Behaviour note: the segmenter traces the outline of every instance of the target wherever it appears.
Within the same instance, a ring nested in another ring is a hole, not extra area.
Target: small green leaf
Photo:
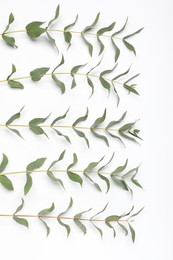
[[[102,239],[103,234],[102,230],[96,226],[93,222],[95,217],[99,215],[100,214],[105,211],[108,205],[108,203],[107,203],[104,208],[92,217],[91,216],[90,220],[93,225],[97,230],[100,234],[101,236]]]
[[[40,67],[42,68],[38,68],[30,72],[31,79],[34,81],[38,81],[48,72],[50,68],[46,67]]]
[[[54,176],[54,175],[49,169],[47,172],[47,176],[54,182],[60,184],[65,190],[64,184],[63,184],[62,180]]]
[[[47,135],[41,127],[39,126],[38,125],[45,122],[50,115],[50,113],[47,117],[43,118],[36,118],[32,119],[29,123],[29,129],[34,133],[37,135],[41,135],[43,134],[48,137]]]
[[[76,24],[76,23],[78,19],[78,15],[77,15],[73,23],[70,24],[64,27],[64,38],[66,43],[68,43],[68,49],[71,45],[71,41],[72,37],[71,31],[70,33],[68,30],[69,29]]]
[[[69,144],[71,144],[70,138],[66,135],[62,134],[61,132],[56,129],[53,128],[53,129],[56,133],[58,135],[64,137]]]
[[[66,210],[60,214],[58,215],[57,220],[59,223],[61,225],[66,229],[67,233],[67,237],[68,237],[71,231],[71,230],[70,226],[66,224],[63,222],[62,223],[61,216],[62,216],[67,213],[70,208],[72,207],[73,203],[72,197],[71,199],[70,197],[70,202]]]
[[[117,167],[112,173],[114,175],[116,175],[122,172],[126,169],[128,163],[128,159],[126,159],[126,161],[124,165],[122,166]]]
[[[132,226],[128,223],[131,234],[131,237],[134,244],[135,241],[135,231]]]
[[[85,235],[87,231],[86,227],[85,226],[80,220],[80,219],[84,213],[88,212],[92,209],[90,207],[90,209],[79,213],[74,216],[74,221],[79,228],[84,234]]]
[[[117,222],[118,224],[125,233],[125,237],[126,236],[128,235],[128,231],[126,227],[122,224],[119,222]]]
[[[3,33],[2,32],[2,37],[5,42],[9,45],[13,47],[14,47],[18,48],[17,47],[15,44],[15,38],[13,37],[7,36],[6,33],[8,30],[10,26],[14,21],[14,16],[12,13],[9,15],[9,19],[8,24],[5,29]]]
[[[73,130],[77,133],[77,135],[85,139],[86,143],[89,149],[89,140],[88,140],[83,132],[78,130],[77,128],[76,130],[76,127],[78,123],[86,121],[88,117],[88,107],[86,113],[84,116],[80,117],[74,122],[72,126],[73,126]]]
[[[121,29],[114,33],[113,33],[112,37],[114,37],[114,36],[119,34],[124,31],[124,30],[126,27],[128,20],[128,16],[127,18],[124,25],[123,25]]]
[[[76,182],[79,183],[82,187],[83,181],[83,179],[77,174],[71,171],[68,171],[67,173],[70,180],[74,181],[72,182]]]
[[[0,183],[8,190],[14,190],[13,184],[12,183],[10,179],[4,175],[0,175]]]
[[[131,179],[132,183],[141,188],[142,190],[143,188],[140,183],[139,183],[137,179],[135,179],[132,177]]]
[[[59,53],[59,50],[56,44],[56,42],[54,38],[46,31],[46,36],[47,34],[48,39],[53,46],[54,46],[58,53]]]
[[[114,61],[117,62],[120,55],[120,48],[117,46],[112,37],[111,38],[112,44],[115,50],[115,56]]]
[[[49,167],[48,170],[49,170],[58,162],[62,160],[63,160],[66,150],[64,150],[60,155],[58,159],[58,160],[53,161]]]
[[[73,79],[72,81],[71,88],[72,89],[76,86],[75,75],[81,67],[85,66],[87,64],[81,64],[83,65],[78,65],[73,67],[71,70],[71,75]]]
[[[109,94],[110,93],[110,89],[111,87],[110,83],[106,80],[105,79],[103,76],[107,74],[109,74],[114,71],[114,70],[117,66],[117,63],[111,70],[107,70],[102,72],[100,75],[99,79],[103,87],[108,90]]]
[[[100,46],[99,56],[103,51],[104,49],[104,46],[102,42],[99,37],[100,36],[106,32],[113,30],[114,26],[115,26],[115,22],[112,23],[112,24],[99,30],[97,33],[98,36],[97,37],[98,42]]]
[[[118,120],[111,121],[107,126],[106,129],[108,129],[116,125],[117,124],[122,122],[126,116],[127,112],[127,111],[124,113],[123,114]]]
[[[68,111],[69,113],[70,106],[65,113],[61,116],[60,116],[53,120],[52,124],[51,122],[51,127],[53,127],[56,123],[57,122],[63,119],[67,116]]]
[[[54,209],[55,207],[53,202],[50,208],[47,208],[39,212],[38,215],[39,218],[45,227],[46,228],[47,236],[49,235],[50,231],[50,229],[47,224],[47,223],[40,217],[45,216],[52,212]]]
[[[125,72],[121,73],[112,79],[112,81],[116,80],[125,75],[128,74],[131,68],[131,65]]]
[[[93,23],[90,25],[84,28],[81,34],[84,41],[88,48],[88,50],[91,57],[93,52],[93,47],[91,43],[85,38],[84,34],[89,31],[93,29],[96,25],[99,19],[100,13],[98,13]]]
[[[133,33],[124,37],[123,40],[124,45],[128,48],[126,49],[128,49],[134,53],[136,56],[136,52],[134,47],[132,46],[134,45],[132,45],[128,42],[126,40],[135,35],[139,33],[144,29],[142,28]]]
[[[94,85],[90,78],[89,79],[89,75],[91,72],[93,70],[100,65],[100,64],[102,60],[102,58],[97,64],[88,71],[86,75],[87,75],[87,80],[88,84],[91,88],[92,90],[91,94],[89,98],[91,98],[91,97],[94,93]]]
[[[104,136],[99,134],[95,131],[100,124],[103,123],[106,117],[106,110],[105,108],[103,115],[101,117],[97,118],[93,124],[90,129],[93,135],[103,140],[107,145],[108,147],[109,145],[108,139]]]
[[[41,25],[42,25],[46,22],[35,21],[30,23],[26,26],[26,31],[29,37],[33,39],[37,38],[43,34],[45,31],[46,33],[46,29],[41,27]]]
[[[1,161],[0,168],[0,173],[2,173],[5,169],[8,163],[8,157],[4,154],[3,153],[2,163]]]
[[[129,191],[129,189],[127,185],[124,180],[122,180],[118,178],[113,175],[111,175],[111,178],[116,185],[123,189],[127,191]]]
[[[10,79],[12,75],[16,72],[16,68],[14,64],[12,64],[12,71],[8,77],[7,76],[8,85],[12,88],[16,88],[23,89],[24,87],[19,81],[11,80]]]
[[[145,207],[142,208],[137,212],[132,215],[131,215],[130,219],[136,216],[142,212],[144,208]]]
[[[105,224],[110,228],[113,230],[113,236],[115,237],[116,236],[116,232],[114,228],[111,223],[112,222],[118,222],[120,220],[121,216],[113,215],[108,217],[105,219]]]
[[[25,197],[27,195],[31,188],[33,183],[32,180],[32,176],[31,178],[30,174],[26,174],[26,182],[24,187],[24,191]]]
[[[44,163],[46,159],[47,158],[40,158],[28,164],[27,168],[26,169],[27,173],[30,173],[37,169],[41,168]]]
[[[58,67],[59,67],[64,64],[64,56],[62,55],[60,63],[56,66],[52,72],[52,78],[55,82],[60,88],[62,95],[65,91],[65,84],[56,77],[58,76],[54,75],[57,73],[54,73]]]
[[[29,224],[27,220],[23,218],[18,218],[20,217],[16,216],[17,213],[23,209],[24,204],[24,200],[22,198],[22,202],[20,206],[18,207],[13,215],[13,217],[14,221],[15,221],[19,224],[24,226],[28,228],[29,226]]]
[[[58,5],[55,12],[55,15],[53,19],[49,21],[48,26],[48,27],[59,17],[60,9],[60,5]]]

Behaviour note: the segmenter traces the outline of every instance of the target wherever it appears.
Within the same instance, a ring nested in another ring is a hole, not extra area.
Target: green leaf
[[[95,131],[100,124],[103,123],[106,117],[106,110],[105,108],[103,115],[101,117],[97,118],[93,124],[90,129],[93,135],[103,140],[107,145],[108,147],[109,145],[108,139],[104,136],[99,134]]]
[[[43,118],[36,118],[32,119],[29,123],[29,129],[34,133],[37,135],[41,135],[43,134],[47,137],[48,137],[47,135],[41,127],[39,126],[38,125],[45,122],[50,115],[50,113],[47,117]]]
[[[135,241],[135,231],[132,226],[128,223],[131,234],[131,237],[134,244]]]
[[[58,178],[54,176],[55,175],[51,172],[53,171],[48,170],[47,172],[47,176],[54,182],[59,184],[65,189],[64,185],[61,179]]]
[[[54,73],[57,68],[64,64],[64,56],[62,55],[60,63],[58,64],[52,72],[52,78],[55,82],[60,88],[62,95],[65,91],[65,84],[56,77],[58,76],[54,75],[57,73]]]
[[[116,168],[111,174],[116,175],[122,172],[126,169],[128,163],[128,159],[127,158],[125,164]]]
[[[90,211],[91,209],[90,207],[90,209],[79,213],[74,216],[74,221],[75,223],[84,234],[85,235],[87,231],[87,230],[84,224],[79,220],[82,216],[83,214]]]
[[[46,29],[41,27],[41,25],[42,25],[46,22],[35,21],[30,23],[26,26],[26,31],[29,37],[33,39],[37,38],[43,34],[45,31],[46,33]]]
[[[87,75],[87,80],[88,84],[91,88],[92,90],[91,94],[89,98],[91,98],[91,97],[94,93],[94,85],[90,78],[89,79],[89,75],[91,72],[93,70],[100,65],[100,64],[102,60],[102,58],[97,64],[88,71],[86,75]]]
[[[0,173],[2,173],[5,169],[8,163],[8,158],[4,153],[3,156],[0,166]]]
[[[12,64],[12,71],[8,77],[7,76],[8,85],[12,88],[16,88],[23,89],[24,87],[19,81],[11,80],[10,79],[12,75],[16,72],[16,68],[14,64]]]
[[[31,79],[34,81],[38,81],[41,80],[42,77],[48,72],[50,68],[46,67],[40,67],[42,68],[38,68],[30,72]]]
[[[137,212],[132,215],[131,215],[130,219],[136,216],[142,212],[144,208],[145,207],[142,208]]]
[[[126,227],[122,224],[119,222],[117,222],[118,224],[125,233],[125,237],[126,236],[128,235],[128,231]]]
[[[126,71],[118,75],[112,79],[112,81],[116,80],[125,75],[128,74],[131,68],[131,65]]]
[[[143,188],[140,183],[139,183],[137,179],[135,179],[132,177],[131,179],[132,183],[141,188],[142,190]]]
[[[0,175],[0,183],[8,190],[14,190],[13,184],[12,183],[10,179],[4,175]]]
[[[60,9],[60,5],[58,5],[55,12],[55,15],[53,19],[49,21],[48,26],[48,27],[59,17]]]
[[[37,159],[34,161],[28,164],[27,168],[26,169],[27,173],[30,173],[37,169],[41,168],[44,163],[46,159],[47,158],[40,158],[38,159]]]
[[[131,129],[135,124],[135,122],[131,122],[133,123],[128,123],[122,126],[119,130],[121,132],[122,131],[126,131]]]
[[[51,122],[51,127],[52,127],[59,121],[65,118],[66,116],[69,111],[70,107],[69,107],[65,113],[61,116],[60,116],[53,120],[52,124]]]
[[[97,33],[98,36],[97,37],[98,42],[100,46],[99,56],[103,51],[104,49],[104,46],[102,42],[99,37],[100,36],[106,32],[113,30],[114,26],[115,26],[115,22],[112,23],[112,24],[99,30]]]
[[[102,238],[103,234],[103,233],[101,229],[96,226],[93,222],[95,217],[99,215],[100,214],[105,211],[108,205],[108,203],[107,203],[104,208],[92,217],[91,216],[90,220],[93,225],[97,230],[100,234]]]
[[[86,121],[88,117],[88,107],[86,113],[84,116],[80,117],[74,122],[72,126],[73,126],[73,130],[75,131],[77,135],[85,139],[86,143],[89,149],[89,140],[88,140],[83,132],[78,130],[79,129],[74,128],[76,127],[78,123]]]
[[[127,49],[131,51],[136,55],[136,51],[133,45],[132,45],[128,42],[126,40],[131,37],[135,35],[136,34],[140,33],[143,29],[142,27],[141,29],[140,29],[133,33],[124,37],[123,40],[123,42]]]
[[[82,37],[84,41],[88,48],[90,56],[92,56],[93,51],[93,47],[91,43],[85,38],[84,34],[89,31],[93,29],[96,25],[99,19],[100,13],[98,13],[93,23],[90,25],[84,28],[81,34]]]
[[[24,200],[22,198],[22,202],[20,206],[18,207],[13,215],[13,217],[14,221],[15,221],[19,224],[24,226],[28,228],[29,226],[29,224],[27,220],[23,218],[18,218],[20,217],[16,216],[17,213],[23,209],[24,204]]]
[[[113,236],[115,237],[116,236],[116,232],[114,228],[111,223],[112,222],[118,222],[120,220],[121,216],[113,215],[110,216],[105,219],[105,224],[110,228],[113,230]]]
[[[53,129],[56,133],[58,135],[64,137],[69,144],[71,144],[70,138],[66,135],[62,134],[61,132],[56,129],[53,128]]]
[[[66,210],[60,214],[58,215],[57,220],[61,226],[62,225],[66,230],[67,232],[67,237],[68,237],[71,231],[71,230],[70,226],[66,224],[63,222],[62,223],[61,216],[62,216],[67,213],[72,206],[73,205],[73,201],[71,197],[70,200],[70,202]]]
[[[110,94],[110,89],[111,87],[110,83],[106,80],[105,79],[103,76],[107,74],[109,74],[114,71],[114,70],[117,66],[117,63],[111,70],[107,70],[102,72],[100,75],[99,79],[103,87],[109,91]]]
[[[6,33],[8,30],[10,26],[14,21],[14,16],[12,13],[9,15],[9,19],[8,24],[5,29],[3,33],[2,32],[2,37],[5,42],[9,45],[13,47],[14,47],[18,48],[17,47],[15,44],[15,38],[13,37],[7,36]]]
[[[74,181],[72,182],[76,182],[79,183],[82,187],[83,181],[83,179],[77,174],[71,171],[68,171],[67,173],[70,180]]]
[[[75,75],[81,67],[85,66],[87,64],[81,64],[83,65],[78,65],[73,67],[71,70],[71,75],[73,79],[72,81],[71,88],[72,89],[76,86]]]
[[[31,178],[30,174],[26,174],[26,182],[24,187],[24,191],[25,197],[27,195],[31,188],[33,183],[32,180],[32,176]]]
[[[56,44],[56,42],[54,38],[46,31],[46,36],[47,34],[48,39],[52,45],[56,48],[56,49],[59,54],[59,50]]]
[[[45,216],[52,212],[54,209],[55,207],[53,202],[50,208],[47,208],[39,212],[38,215],[39,218],[45,227],[46,228],[47,236],[49,235],[50,231],[50,229],[47,224],[47,223],[40,217]]]
[[[76,17],[73,23],[70,24],[64,27],[64,38],[66,43],[68,43],[68,49],[71,45],[71,42],[72,36],[71,32],[68,31],[68,29],[75,25],[78,19],[78,15],[76,15]]]
[[[53,161],[49,167],[48,170],[49,170],[58,162],[62,160],[63,160],[66,150],[64,150],[60,155],[58,159],[58,160]]]
[[[124,180],[122,180],[118,178],[113,175],[111,175],[111,178],[116,185],[123,189],[127,191],[129,191],[129,189],[127,185]]]
[[[112,37],[114,37],[116,35],[121,34],[119,33],[123,32],[126,27],[128,20],[128,16],[125,22],[125,23],[122,28],[113,34]]]
[[[120,49],[119,48],[114,41],[112,37],[111,38],[112,44],[115,50],[115,56],[114,61],[117,62],[120,55]]]
[[[123,112],[123,115],[117,120],[112,121],[107,125],[106,130],[116,125],[117,124],[122,122],[126,116],[127,112],[127,110],[124,114]]]

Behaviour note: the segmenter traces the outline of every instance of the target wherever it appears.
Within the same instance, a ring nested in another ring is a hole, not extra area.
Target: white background
[[[109,200],[110,204],[106,214],[119,214],[130,209],[131,205],[135,204],[136,210],[145,205],[145,210],[136,220],[134,224],[137,235],[136,243],[132,244],[130,238],[126,238],[118,230],[116,239],[112,238],[111,230],[103,225],[104,235],[102,240],[94,229],[87,224],[88,233],[84,236],[71,222],[72,231],[71,235],[67,240],[65,230],[54,221],[49,221],[51,232],[50,236],[46,238],[44,229],[37,219],[30,220],[30,230],[16,224],[9,218],[1,218],[0,224],[1,228],[0,236],[1,252],[3,259],[49,259],[53,258],[70,259],[90,259],[94,258],[103,259],[144,259],[171,260],[173,255],[171,248],[172,229],[172,172],[171,168],[172,148],[172,89],[171,64],[173,59],[172,46],[172,2],[168,0],[164,1],[126,1],[70,1],[42,1],[0,0],[1,32],[4,29],[10,12],[15,15],[15,22],[11,29],[15,30],[24,28],[26,24],[34,20],[43,21],[49,20],[53,17],[56,6],[61,4],[61,17],[53,27],[60,29],[72,22],[78,12],[80,18],[75,28],[79,31],[92,22],[97,12],[101,11],[101,18],[97,28],[101,28],[108,25],[113,21],[117,21],[117,30],[129,16],[129,23],[125,33],[130,33],[141,27],[146,27],[142,33],[132,39],[137,51],[137,58],[130,53],[120,44],[122,52],[117,73],[126,69],[133,62],[131,75],[137,72],[141,72],[141,76],[137,80],[140,97],[128,94],[120,88],[121,102],[119,109],[116,108],[116,97],[112,94],[108,99],[106,91],[97,89],[101,86],[95,81],[96,93],[88,102],[89,90],[83,78],[77,78],[78,84],[75,90],[70,90],[70,77],[65,78],[67,93],[61,96],[57,88],[48,77],[35,84],[28,80],[23,81],[25,91],[12,90],[5,84],[1,84],[0,123],[4,123],[11,115],[25,105],[23,116],[18,122],[25,123],[35,117],[44,117],[52,111],[51,120],[65,112],[67,108],[71,105],[70,113],[64,124],[72,124],[79,116],[84,115],[87,105],[90,111],[88,120],[85,124],[90,125],[99,116],[103,113],[104,108],[108,107],[107,123],[116,118],[128,109],[128,120],[141,119],[137,126],[141,128],[141,134],[144,139],[141,147],[127,142],[126,150],[112,140],[110,150],[100,141],[88,135],[91,141],[91,150],[86,149],[84,142],[69,130],[73,145],[69,146],[61,139],[48,130],[50,139],[35,136],[26,129],[20,130],[26,141],[21,140],[5,129],[1,128],[1,153],[7,154],[10,160],[8,171],[24,170],[28,163],[39,157],[48,157],[45,168],[58,156],[63,149],[67,148],[67,155],[65,161],[58,168],[64,168],[71,163],[73,151],[79,155],[79,163],[76,169],[84,168],[91,160],[98,160],[103,154],[108,159],[115,150],[115,160],[111,169],[124,162],[129,157],[129,167],[136,166],[143,161],[138,179],[144,185],[144,191],[135,188],[133,201],[125,192],[115,188],[107,195],[99,193],[86,181],[82,190],[77,184],[71,184],[64,175],[63,179],[67,188],[66,192],[50,182],[44,174],[33,174],[34,185],[31,191],[25,199],[26,204],[23,213],[36,214],[42,209],[50,206],[53,200],[56,205],[56,215],[66,208],[71,195],[74,200],[74,209],[68,214],[72,216],[80,211],[93,207],[93,214],[101,209]],[[15,50],[9,47],[1,40],[0,78],[5,79],[10,72],[12,63],[16,64],[17,70],[16,76],[28,75],[28,72],[38,67],[49,66],[53,69],[58,63],[60,58],[43,36],[34,43],[24,34],[14,34],[19,49]],[[67,53],[62,34],[54,34],[61,51],[65,56],[66,64],[58,71],[68,71],[75,65],[82,64],[88,61],[87,70],[99,60],[97,56],[98,48],[96,41],[90,38],[95,47],[94,58],[90,58],[84,45],[78,36],[73,37],[71,48]],[[11,176],[16,190],[10,194],[1,187],[0,208],[0,213],[13,213],[23,197],[24,175]],[[105,39],[106,51],[104,57],[104,61],[96,73],[113,66],[113,50],[111,44]]]

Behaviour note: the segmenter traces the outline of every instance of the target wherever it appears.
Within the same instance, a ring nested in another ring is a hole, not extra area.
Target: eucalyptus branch
[[[65,189],[63,181],[54,174],[57,173],[65,173],[72,182],[76,182],[82,186],[84,179],[88,180],[98,191],[102,191],[101,187],[96,181],[92,179],[91,175],[94,174],[98,177],[105,183],[106,187],[106,194],[110,188],[110,181],[112,181],[116,186],[121,188],[133,194],[133,192],[128,183],[129,182],[141,188],[142,187],[136,178],[140,165],[127,171],[126,169],[128,164],[128,159],[126,160],[124,165],[116,167],[115,171],[109,172],[102,171],[107,167],[112,161],[114,157],[114,152],[108,162],[102,165],[101,167],[97,168],[98,165],[103,161],[104,157],[103,157],[98,161],[92,162],[87,165],[83,170],[74,169],[74,166],[78,163],[78,159],[77,154],[73,153],[73,162],[65,169],[54,169],[55,165],[60,161],[62,161],[65,155],[65,150],[60,154],[59,158],[51,163],[47,170],[43,169],[40,169],[46,161],[46,158],[39,158],[32,162],[27,165],[26,170],[21,171],[5,172],[4,171],[7,166],[8,162],[8,158],[4,153],[3,156],[2,161],[0,165],[0,182],[6,189],[10,190],[14,190],[12,182],[6,175],[25,174],[26,176],[26,182],[24,187],[24,191],[25,195],[29,192],[33,184],[31,173],[46,173],[49,179],[53,182],[61,186]],[[106,176],[105,175],[109,176],[109,180]]]
[[[22,203],[21,203],[13,214],[0,214],[0,217],[12,217],[15,222],[28,228],[29,228],[29,223],[27,219],[28,218],[36,218],[40,220],[43,224],[46,230],[47,236],[48,236],[50,232],[50,228],[45,220],[46,219],[56,219],[59,224],[64,228],[65,228],[67,233],[67,237],[68,237],[71,231],[71,229],[69,225],[63,222],[63,220],[69,220],[73,221],[80,230],[81,231],[85,234],[87,233],[87,229],[83,222],[89,222],[94,226],[101,236],[102,238],[103,233],[102,229],[94,224],[100,222],[105,223],[108,227],[112,229],[114,238],[116,234],[115,228],[113,224],[117,224],[125,234],[127,236],[130,231],[131,236],[133,243],[135,240],[135,231],[131,225],[131,224],[134,220],[133,218],[139,214],[143,209],[143,208],[137,212],[133,213],[134,209],[134,205],[129,212],[121,214],[122,215],[111,215],[103,219],[101,219],[95,218],[99,215],[105,211],[108,205],[108,203],[106,204],[104,208],[93,216],[89,218],[84,218],[83,215],[84,214],[89,212],[93,209],[86,210],[79,213],[72,217],[65,216],[66,213],[72,208],[73,204],[73,199],[71,198],[68,206],[66,210],[58,215],[50,215],[55,209],[55,205],[54,203],[48,208],[42,210],[37,214],[17,214],[23,209],[24,205],[24,201],[22,198]],[[128,215],[128,220],[127,218]]]
[[[125,23],[121,29],[115,32],[111,35],[105,35],[106,32],[111,32],[115,26],[115,21],[108,26],[104,27],[100,29],[96,32],[92,33],[91,30],[94,29],[98,22],[100,17],[100,13],[97,14],[92,24],[86,27],[81,31],[71,30],[71,27],[75,26],[78,20],[78,14],[74,21],[70,24],[64,27],[64,29],[51,29],[51,25],[59,18],[60,10],[60,5],[58,5],[55,11],[54,18],[47,22],[38,21],[34,21],[28,24],[25,29],[9,31],[10,26],[14,21],[14,16],[12,13],[9,15],[9,19],[8,24],[5,29],[3,33],[0,35],[7,44],[13,47],[17,47],[15,44],[15,38],[7,35],[18,33],[26,33],[32,39],[39,38],[42,34],[46,34],[47,37],[51,44],[55,47],[57,51],[59,51],[56,42],[56,40],[49,34],[53,32],[59,33],[63,33],[65,42],[68,44],[68,48],[71,46],[72,36],[76,34],[80,36],[87,47],[90,55],[92,56],[93,52],[93,47],[86,37],[87,36],[97,37],[96,38],[98,42],[100,50],[99,51],[99,55],[104,51],[105,47],[101,39],[106,38],[111,39],[112,44],[115,51],[115,63],[118,59],[120,54],[120,50],[114,40],[119,40],[123,42],[126,48],[131,51],[136,55],[136,51],[133,45],[132,45],[126,40],[142,31],[143,28],[140,29],[131,34],[125,36],[121,38],[116,36],[123,32],[126,27],[128,19],[125,22]]]
[[[102,140],[109,146],[109,142],[106,136],[99,134],[98,135],[98,131],[103,131],[108,134],[114,139],[120,141],[124,145],[122,138],[135,142],[137,142],[135,138],[142,139],[138,135],[140,130],[134,128],[136,122],[128,123],[122,126],[117,129],[113,128],[116,125],[122,122],[126,116],[126,111],[117,121],[112,121],[105,127],[99,127],[105,121],[106,117],[106,108],[104,111],[103,115],[95,120],[93,124],[90,127],[86,126],[78,126],[79,123],[87,120],[88,116],[88,107],[85,115],[76,119],[72,125],[57,125],[58,121],[65,119],[69,111],[69,109],[62,115],[55,118],[50,125],[42,125],[49,117],[50,115],[44,118],[35,118],[31,120],[28,124],[13,124],[13,122],[21,117],[21,113],[25,107],[22,107],[20,111],[9,118],[5,124],[0,124],[0,127],[5,127],[20,137],[23,138],[19,130],[13,127],[22,128],[29,128],[34,134],[39,135],[45,135],[47,138],[48,136],[44,129],[49,128],[53,130],[59,136],[64,137],[67,142],[71,144],[71,141],[69,137],[58,130],[61,129],[72,129],[79,137],[84,139],[89,149],[90,146],[89,141],[84,132],[80,130],[89,130],[92,134],[94,136]],[[113,133],[111,132],[117,132],[117,136]]]

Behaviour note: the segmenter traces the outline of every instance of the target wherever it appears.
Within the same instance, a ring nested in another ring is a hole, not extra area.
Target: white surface
[[[5,84],[1,84],[0,120],[4,122],[25,104],[25,112],[19,122],[26,123],[31,119],[38,116],[44,117],[52,111],[52,119],[61,114],[71,105],[71,111],[66,122],[70,124],[78,117],[84,114],[87,105],[90,109],[90,114],[87,124],[92,123],[94,119],[102,114],[106,105],[109,112],[107,122],[127,109],[129,113],[129,120],[141,118],[139,125],[142,130],[144,141],[141,148],[129,143],[126,150],[112,142],[109,151],[102,142],[90,137],[92,142],[91,149],[87,149],[82,141],[74,134],[69,132],[73,143],[73,147],[68,146],[59,138],[49,132],[50,140],[32,135],[27,129],[21,130],[26,140],[25,142],[1,128],[1,152],[6,153],[10,160],[8,171],[21,170],[31,161],[42,156],[48,157],[47,166],[66,147],[68,151],[65,166],[72,162],[72,151],[79,154],[79,168],[85,167],[92,159],[96,160],[106,153],[108,157],[115,150],[117,162],[122,163],[128,155],[131,167],[143,162],[139,177],[145,189],[144,193],[136,188],[133,201],[121,191],[114,189],[106,196],[95,191],[92,186],[85,183],[82,190],[76,185],[68,182],[67,177],[64,181],[68,188],[66,193],[50,183],[46,177],[38,175],[33,175],[34,183],[32,190],[25,200],[26,206],[23,212],[33,214],[50,205],[53,200],[56,204],[58,213],[64,210],[68,202],[69,195],[73,197],[75,202],[74,209],[68,214],[71,215],[91,207],[97,212],[110,200],[110,207],[107,212],[117,214],[129,209],[133,202],[137,208],[146,205],[145,211],[137,219],[134,225],[138,237],[134,245],[119,232],[116,239],[112,238],[111,230],[105,227],[103,229],[105,234],[102,240],[93,228],[88,224],[88,234],[84,237],[71,222],[72,232],[70,238],[66,239],[65,230],[50,220],[51,235],[46,240],[44,230],[37,219],[30,221],[30,229],[26,230],[15,223],[10,219],[0,219],[1,231],[0,239],[1,249],[1,258],[6,259],[53,259],[57,258],[66,259],[116,259],[143,259],[171,260],[173,256],[171,248],[172,220],[172,174],[171,170],[172,144],[172,122],[171,111],[172,107],[171,64],[173,59],[172,46],[172,1],[126,1],[75,1],[60,0],[61,18],[54,28],[61,28],[71,22],[78,12],[80,19],[76,27],[79,31],[90,23],[97,12],[101,10],[101,17],[98,29],[108,25],[116,19],[118,29],[122,24],[128,15],[129,23],[126,33],[132,32],[139,28],[144,26],[145,30],[133,40],[137,53],[136,59],[122,47],[122,55],[119,64],[119,71],[125,70],[133,62],[132,73],[141,72],[141,77],[137,80],[140,97],[128,96],[122,91],[122,103],[117,113],[113,94],[108,100],[105,91],[96,90],[96,93],[88,103],[89,87],[81,91],[85,86],[84,79],[79,78],[77,87],[73,92],[69,89],[71,78],[65,80],[68,90],[64,96],[60,95],[56,87],[51,82],[50,78],[46,78],[40,82],[35,84],[27,80],[23,82],[25,86],[25,91],[13,91]],[[0,73],[3,80],[10,72],[12,63],[16,64],[17,70],[16,76],[28,75],[29,71],[40,66],[49,66],[53,68],[59,63],[59,58],[49,44],[42,38],[34,43],[24,34],[16,34],[15,37],[19,50],[12,50],[0,41],[1,56],[0,63]],[[11,29],[23,29],[26,24],[35,20],[51,20],[58,1],[42,1],[0,0],[1,7],[0,12],[1,22],[0,31],[5,27],[10,12],[14,13],[16,19]],[[67,72],[72,66],[88,62],[88,69],[98,60],[96,51],[92,60],[88,57],[87,49],[78,37],[74,36],[71,49],[66,53],[62,35],[58,34],[57,39],[61,50],[65,55],[66,63],[63,68]],[[1,213],[12,213],[20,203],[20,199],[23,195],[23,188],[25,181],[25,176],[12,176],[15,186],[15,192],[8,194],[1,186],[0,209]],[[104,60],[103,69],[113,66],[112,49],[108,50],[109,44],[105,41],[107,46]],[[93,41],[96,50],[97,50],[97,43]],[[76,52],[80,53],[77,57]]]

